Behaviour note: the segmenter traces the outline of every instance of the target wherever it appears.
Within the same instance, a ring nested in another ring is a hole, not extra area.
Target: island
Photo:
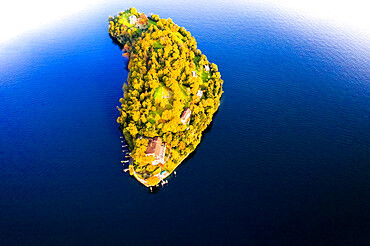
[[[171,18],[162,19],[156,14],[145,15],[132,7],[109,19],[109,33],[114,42],[119,45],[128,61],[128,68],[129,72],[127,80],[123,85],[123,96],[120,100],[119,115],[117,121],[127,143],[130,151],[129,173],[136,178],[139,182],[148,187],[156,186],[170,175],[196,148],[201,141],[202,133],[212,121],[213,116],[218,109],[223,91],[222,87],[223,83],[217,65],[208,61],[206,56],[197,48],[197,42],[190,32],[174,23]]]

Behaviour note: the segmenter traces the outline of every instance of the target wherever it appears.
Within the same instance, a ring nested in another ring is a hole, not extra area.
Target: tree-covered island
[[[120,114],[117,121],[129,146],[131,158],[129,169],[131,175],[146,186],[154,186],[170,175],[183,160],[193,151],[201,141],[202,133],[212,121],[212,117],[219,107],[223,84],[217,65],[209,62],[206,57],[197,47],[196,39],[186,29],[177,25],[170,19],[160,19],[158,15],[151,14],[149,18],[143,13],[139,13],[135,8],[131,8],[113,17],[109,17],[109,33],[114,40],[118,42],[123,52],[123,56],[129,59],[128,67],[129,71],[127,82],[123,86],[124,97],[120,99],[121,107],[119,108]]]

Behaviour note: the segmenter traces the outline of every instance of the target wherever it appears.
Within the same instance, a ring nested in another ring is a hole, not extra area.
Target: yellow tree
[[[134,15],[137,15],[138,14],[136,8],[132,7],[130,9],[130,13]]]

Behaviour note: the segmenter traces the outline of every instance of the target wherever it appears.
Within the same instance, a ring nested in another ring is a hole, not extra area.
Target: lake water
[[[347,28],[301,17],[298,12],[290,14],[280,9],[255,4],[196,1],[196,3],[155,1],[155,3],[109,3],[44,27],[35,32],[22,35],[11,43],[0,45],[0,245],[370,245],[370,40],[368,35]],[[108,16],[133,5],[141,12],[158,14],[163,18],[171,17],[174,22],[190,31],[209,60],[217,64],[224,81],[224,93],[219,110],[195,153],[178,168],[176,177],[171,178],[168,185],[153,194],[122,170],[122,151],[118,127],[116,123],[118,99],[122,96],[121,87],[127,76],[121,52],[108,35]]]

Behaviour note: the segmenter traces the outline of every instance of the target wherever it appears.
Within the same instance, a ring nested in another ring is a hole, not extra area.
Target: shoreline
[[[158,182],[154,185],[148,185],[145,179],[140,178],[136,172],[135,171],[133,167],[132,166],[133,175],[140,183],[147,187],[154,187],[158,185],[161,181],[169,177],[178,167],[190,154],[189,152],[179,163],[175,165],[175,167],[171,172],[166,174],[165,176],[160,178]],[[131,163],[130,165],[132,165]]]

